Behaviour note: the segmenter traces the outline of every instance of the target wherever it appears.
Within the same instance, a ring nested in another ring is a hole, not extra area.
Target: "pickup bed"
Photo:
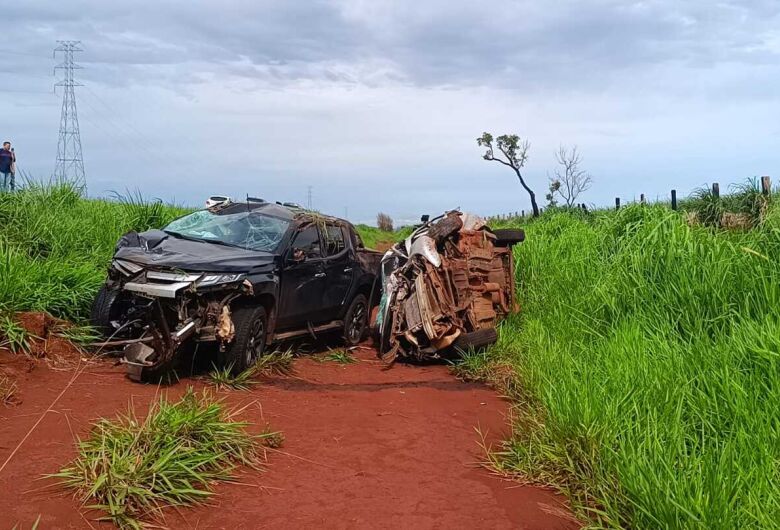
[[[258,200],[224,203],[180,217],[161,230],[125,234],[119,241],[105,284],[96,296],[91,321],[107,336],[106,346],[124,346],[123,355],[129,377],[134,380],[157,379],[168,372],[184,344],[195,342],[217,343],[220,363],[237,373],[252,365],[270,344],[282,340],[329,331],[340,332],[349,346],[363,340],[372,303],[378,300],[372,291],[382,254],[365,248],[353,226],[347,221],[290,206]]]

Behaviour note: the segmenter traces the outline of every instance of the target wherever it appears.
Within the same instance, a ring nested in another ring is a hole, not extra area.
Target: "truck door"
[[[334,320],[342,317],[350,301],[347,299],[351,292],[354,279],[357,272],[352,247],[348,240],[347,228],[333,224],[325,224],[323,231],[323,247],[325,251],[324,266],[326,277],[324,296],[324,310],[328,320]]]
[[[325,289],[326,274],[323,261],[322,244],[317,226],[313,224],[304,228],[297,233],[291,244],[291,252],[287,257],[282,273],[281,284],[280,308],[278,325],[280,329],[304,327],[309,322],[315,324],[324,320],[321,314]],[[294,252],[302,253],[304,260],[295,262],[291,257]]]

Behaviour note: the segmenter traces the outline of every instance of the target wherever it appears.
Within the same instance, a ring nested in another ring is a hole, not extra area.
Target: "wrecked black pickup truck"
[[[237,373],[252,365],[268,345],[282,340],[329,331],[340,331],[349,346],[360,342],[366,330],[370,299],[381,254],[365,248],[353,226],[347,221],[304,210],[296,206],[249,199],[245,202],[226,201],[181,217],[160,230],[126,234],[120,239],[105,284],[95,299],[92,315],[93,324],[104,332],[109,346],[124,346],[124,361],[131,380],[152,380],[168,372],[184,343],[211,342],[217,344],[221,363]]]

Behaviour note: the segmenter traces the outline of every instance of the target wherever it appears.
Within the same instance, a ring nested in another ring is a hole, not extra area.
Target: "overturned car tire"
[[[446,216],[432,225],[429,229],[427,235],[433,239],[438,243],[440,243],[463,227],[463,221],[459,214],[451,215]]]
[[[496,237],[495,246],[504,247],[518,243],[523,242],[525,238],[525,233],[523,229],[496,229],[492,231]]]
[[[235,327],[235,335],[233,341],[226,345],[220,356],[220,361],[223,367],[231,367],[231,372],[236,375],[252,366],[264,352],[267,329],[267,314],[264,306],[245,306],[236,308],[231,316]]]
[[[475,350],[483,348],[495,343],[498,339],[498,335],[495,328],[487,328],[460,335],[455,341],[452,346],[455,352],[459,354],[462,352],[473,349]]]

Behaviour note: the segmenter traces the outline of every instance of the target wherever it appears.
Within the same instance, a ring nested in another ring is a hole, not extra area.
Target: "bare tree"
[[[551,194],[557,194],[565,203],[567,207],[572,207],[576,202],[577,198],[591,187],[592,183],[592,178],[590,174],[580,168],[582,158],[576,145],[569,149],[561,145],[555,155],[556,160],[561,167],[555,170],[555,177],[550,179],[550,190]]]
[[[496,157],[494,154],[494,139],[492,134],[486,132],[479,138],[477,138],[478,145],[486,147],[486,151],[483,157],[485,160],[497,162],[512,169],[518,178],[522,186],[529,195],[533,211],[533,217],[539,217],[539,211],[535,194],[526,183],[520,171],[524,166],[528,158],[528,152],[530,148],[530,143],[526,140],[521,140],[518,135],[504,135],[498,136],[495,140],[496,147],[503,157]]]
[[[389,232],[393,231],[393,221],[391,217],[387,214],[381,212],[377,214],[377,225],[379,229],[385,231],[389,231]]]

